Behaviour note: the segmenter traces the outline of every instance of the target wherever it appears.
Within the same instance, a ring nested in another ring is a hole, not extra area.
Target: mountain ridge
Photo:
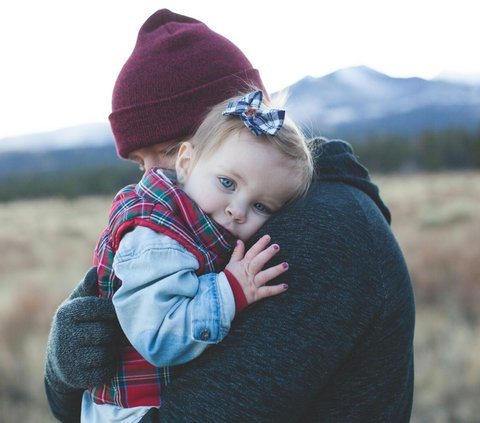
[[[306,77],[289,86],[287,106],[295,120],[315,134],[320,133],[328,137],[345,138],[350,136],[365,137],[373,133],[393,133],[403,135],[415,135],[422,131],[444,129],[452,125],[472,129],[480,125],[480,85],[472,85],[440,80],[428,80],[417,77],[401,78],[394,78],[364,66],[342,69],[319,78]],[[403,130],[395,124],[401,116],[410,115],[415,116],[417,123],[414,130],[406,126]],[[450,115],[456,109],[462,110],[462,113]],[[443,119],[449,113],[449,119]],[[369,128],[368,131],[361,128]]]
[[[480,84],[461,83],[434,79],[428,80],[417,77],[400,78],[392,77],[365,66],[358,66],[338,70],[321,77],[306,76],[288,87],[287,111],[304,129],[308,136],[322,135],[331,138],[360,138],[375,134],[394,134],[408,136],[414,136],[426,130],[441,130],[450,126],[477,129],[480,125]],[[36,152],[52,150],[105,147],[114,145],[113,137],[108,122],[101,122],[59,129],[55,131],[30,134],[0,139],[0,155],[10,152]]]

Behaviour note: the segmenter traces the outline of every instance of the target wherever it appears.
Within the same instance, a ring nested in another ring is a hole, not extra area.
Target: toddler
[[[173,173],[154,167],[147,169],[141,181],[121,190],[113,202],[108,225],[97,244],[96,253],[100,295],[111,298],[126,339],[121,354],[121,364],[116,375],[109,384],[94,387],[84,394],[82,406],[82,421],[136,421],[153,406],[160,406],[161,389],[171,381],[176,366],[198,357],[209,345],[220,342],[227,334],[234,316],[248,305],[258,300],[279,294],[287,288],[286,284],[264,285],[287,270],[287,262],[263,269],[266,264],[279,250],[278,244],[271,244],[268,234],[261,238],[245,253],[245,243],[275,213],[306,192],[312,178],[313,168],[310,154],[300,131],[283,110],[267,109],[259,89],[238,98],[228,100],[212,108],[190,141],[180,143]]]

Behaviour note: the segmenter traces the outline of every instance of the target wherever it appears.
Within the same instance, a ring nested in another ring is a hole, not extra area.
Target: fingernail
[[[288,284],[283,284],[283,289],[286,290],[288,289]]]
[[[288,269],[289,268],[289,264],[287,262],[283,262],[282,265],[282,266],[284,269]]]
[[[240,240],[236,240],[236,243],[234,243],[238,246],[240,244]]]
[[[279,250],[280,248],[278,244],[273,244],[274,251],[275,250]]]

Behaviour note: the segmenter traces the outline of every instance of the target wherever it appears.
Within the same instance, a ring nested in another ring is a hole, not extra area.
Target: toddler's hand
[[[288,284],[281,284],[270,286],[265,286],[266,283],[285,272],[289,268],[286,262],[262,270],[265,265],[279,250],[279,246],[276,244],[268,245],[271,239],[269,235],[264,235],[245,253],[245,244],[239,239],[226,268],[237,280],[242,288],[248,303],[249,304],[264,298],[280,294],[288,288]]]

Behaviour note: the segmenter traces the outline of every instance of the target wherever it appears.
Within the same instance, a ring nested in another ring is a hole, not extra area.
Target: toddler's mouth
[[[236,235],[233,231],[232,227],[231,226],[231,222],[223,223],[221,223],[217,222],[218,226],[219,225],[226,231],[231,235],[234,237],[236,237]]]

